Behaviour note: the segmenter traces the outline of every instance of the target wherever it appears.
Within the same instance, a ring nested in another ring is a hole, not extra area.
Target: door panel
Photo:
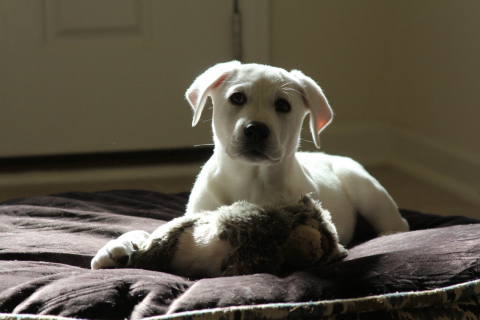
[[[211,143],[210,112],[208,108],[198,126],[191,129],[192,112],[183,94],[195,77],[211,65],[232,59],[231,30],[232,2],[221,0],[150,1],[146,0],[8,0],[0,2],[0,157],[178,148]]]

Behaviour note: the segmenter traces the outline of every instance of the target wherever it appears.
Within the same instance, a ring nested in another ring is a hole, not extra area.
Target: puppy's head
[[[215,65],[197,78],[187,91],[186,96],[194,111],[193,126],[198,122],[208,96],[212,97],[213,105],[213,125],[214,138],[216,147],[223,148],[227,155],[234,159],[251,163],[278,163],[287,155],[293,154],[297,150],[300,136],[301,125],[306,114],[310,112],[310,126],[314,142],[319,149],[319,132],[330,123],[333,115],[330,107],[321,89],[313,80],[297,70],[288,72],[283,69],[257,64],[241,64],[238,60]]]

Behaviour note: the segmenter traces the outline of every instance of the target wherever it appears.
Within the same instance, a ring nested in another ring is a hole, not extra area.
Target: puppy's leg
[[[132,253],[138,249],[148,239],[149,235],[147,232],[139,230],[135,230],[126,233],[114,240],[109,241],[106,245],[99,250],[91,262],[91,269],[99,269],[115,267],[128,267]]]
[[[222,263],[231,251],[231,246],[219,238],[218,217],[214,212],[203,212],[201,213],[182,216],[162,225],[150,235],[143,231],[131,231],[108,243],[100,250],[91,262],[92,269],[119,267],[137,268],[172,273],[183,276],[198,278],[220,276]]]
[[[341,181],[345,191],[353,202],[358,211],[376,231],[380,235],[385,235],[400,232],[404,232],[409,231],[409,226],[407,221],[401,216],[395,203],[383,186],[373,177],[358,163],[348,158],[343,158],[335,162],[333,166],[334,171]]]
[[[183,216],[175,219],[161,226],[152,233],[147,241],[136,251],[132,255],[130,265],[135,268],[139,268],[157,271],[168,272],[176,274],[184,275],[171,268],[171,264],[175,257],[179,255],[178,248],[182,243],[183,238],[188,237],[199,217],[195,214]],[[195,255],[195,246],[179,254],[183,253],[187,256]]]
[[[222,263],[232,249],[229,243],[219,238],[221,228],[218,223],[219,217],[223,214],[219,211],[212,212],[204,212],[186,215],[175,219],[163,225],[152,233],[147,241],[136,251],[131,255],[129,267],[146,269],[171,273],[192,278],[215,277],[221,275]]]

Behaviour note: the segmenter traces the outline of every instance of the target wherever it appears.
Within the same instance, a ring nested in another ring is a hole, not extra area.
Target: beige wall
[[[386,18],[384,14],[385,8],[380,7],[378,2],[366,2],[310,1],[272,1],[271,34],[271,64],[289,69],[297,68],[313,78],[321,85],[335,110],[339,122],[365,122],[386,121],[387,113],[383,110],[389,102],[389,94],[383,85],[386,74],[385,66],[387,62],[385,36],[382,29]]]
[[[388,122],[455,148],[461,149],[470,155],[480,157],[480,1],[440,1],[436,0],[408,1],[326,1],[305,0],[301,1],[271,1],[271,64],[287,68],[298,68],[315,79],[323,88],[336,114],[334,126],[343,125],[374,124],[380,122]]]
[[[401,17],[395,16],[396,36],[399,41],[392,43],[395,60],[395,70],[398,75],[395,85],[397,89],[397,100],[396,107],[390,114],[391,119],[402,125],[439,140],[474,153],[480,156],[480,1],[408,1],[402,5]]]
[[[138,33],[115,33],[118,15],[109,16],[82,32],[67,32],[71,26],[61,26],[47,14],[55,2],[33,1],[24,2],[10,1],[0,3],[0,157],[13,156],[183,147],[212,142],[208,120],[191,130],[191,111],[183,97],[183,92],[198,73],[214,63],[231,59],[230,22],[231,5],[223,0],[202,1],[200,15],[191,1],[171,2],[136,2],[146,17],[139,20]],[[247,37],[245,49],[260,48],[262,52],[270,50],[270,64],[290,69],[297,68],[314,78],[323,87],[336,113],[334,124],[327,132],[336,128],[363,125],[393,124],[461,151],[476,159],[480,157],[480,17],[480,1],[407,0],[403,1],[368,0],[364,1],[270,0],[270,18],[267,10],[259,10],[259,5],[243,8],[244,20],[270,21],[270,48],[262,45],[264,37]],[[106,24],[106,34],[91,34],[96,24]],[[244,0],[241,5],[259,3],[252,0]],[[250,29],[260,30],[255,23],[250,23]],[[182,17],[190,23],[178,23]],[[207,111],[203,120],[210,119]],[[131,12],[125,8],[126,17]]]

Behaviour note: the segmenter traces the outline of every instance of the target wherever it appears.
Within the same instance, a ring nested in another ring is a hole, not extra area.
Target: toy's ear
[[[303,100],[310,113],[310,128],[314,142],[317,148],[320,148],[320,142],[319,135],[322,130],[332,121],[333,115],[332,109],[329,105],[327,100],[320,87],[310,77],[306,76],[300,71],[296,70],[292,70],[290,74],[297,78],[304,92]]]
[[[211,91],[221,85],[231,74],[235,68],[239,67],[241,63],[237,61],[232,61],[230,62],[218,64],[210,68],[200,75],[196,79],[186,92],[186,98],[194,111],[192,126],[195,126],[198,122],[208,97],[211,96]]]

